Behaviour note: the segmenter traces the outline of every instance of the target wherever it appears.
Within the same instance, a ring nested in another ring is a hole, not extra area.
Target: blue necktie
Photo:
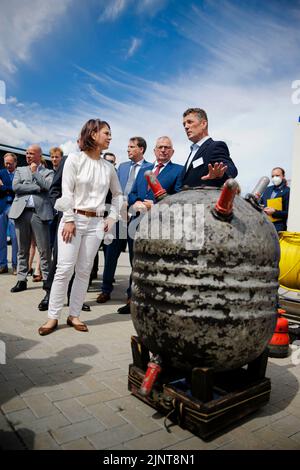
[[[130,192],[132,188],[135,178],[136,171],[137,165],[138,164],[132,164],[130,168],[130,172],[129,175],[124,191],[124,195],[127,196]]]

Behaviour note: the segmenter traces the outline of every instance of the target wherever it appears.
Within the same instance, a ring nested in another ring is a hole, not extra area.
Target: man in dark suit
[[[0,170],[0,274],[7,273],[8,271],[7,248],[7,229],[9,228],[12,250],[12,270],[13,274],[17,274],[17,255],[18,247],[14,223],[8,216],[9,211],[15,195],[12,187],[12,183],[17,165],[17,158],[15,154],[9,153],[4,155],[4,169]]]
[[[208,134],[208,120],[206,112],[199,108],[189,108],[183,114],[183,125],[189,140],[193,142],[189,156],[183,171],[183,186],[195,187],[200,186],[212,186],[221,187],[228,178],[235,178],[238,172],[230,156],[228,148],[225,142],[219,141],[214,141]]]
[[[48,197],[54,212],[54,218],[53,220],[56,227],[52,253],[52,260],[50,265],[49,274],[47,279],[43,286],[46,294],[38,306],[39,311],[43,311],[48,310],[48,308],[50,293],[56,270],[58,252],[57,243],[57,232],[59,225],[61,219],[63,214],[62,212],[57,212],[54,207],[56,200],[62,196],[62,178],[63,170],[66,159],[66,157],[62,157],[60,164],[56,167],[52,183],[50,187]],[[74,274],[68,286],[68,304],[72,283],[74,278]],[[87,304],[83,304],[82,310],[87,311],[91,310]]]

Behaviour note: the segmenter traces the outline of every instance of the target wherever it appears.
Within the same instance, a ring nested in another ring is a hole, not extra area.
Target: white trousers
[[[48,319],[58,319],[63,306],[66,295],[69,282],[75,269],[75,276],[71,292],[69,314],[74,317],[79,316],[82,308],[89,283],[89,279],[95,256],[98,250],[104,234],[104,222],[102,217],[88,217],[79,214],[75,214],[76,235],[69,244],[62,240],[62,230],[65,222],[61,220],[58,230],[57,238],[58,246],[58,258],[56,271],[50,294],[48,313]]]

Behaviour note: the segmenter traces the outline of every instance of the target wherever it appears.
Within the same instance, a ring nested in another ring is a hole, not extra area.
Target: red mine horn
[[[215,206],[212,210],[213,215],[217,218],[227,221],[231,220],[233,213],[233,201],[237,191],[239,187],[238,183],[232,178],[226,181],[223,188],[219,198],[215,205]]]
[[[159,200],[166,196],[167,194],[166,190],[162,187],[157,178],[152,171],[148,170],[147,169],[144,174],[149,186],[153,192],[156,200]]]

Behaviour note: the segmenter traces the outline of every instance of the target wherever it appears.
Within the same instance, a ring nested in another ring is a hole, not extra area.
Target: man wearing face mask
[[[280,167],[275,167],[272,171],[272,181],[273,185],[268,187],[263,194],[261,199],[261,203],[264,207],[264,212],[268,215],[270,219],[273,223],[277,232],[287,230],[287,223],[289,203],[289,199],[290,189],[287,185],[285,177],[285,171]]]

